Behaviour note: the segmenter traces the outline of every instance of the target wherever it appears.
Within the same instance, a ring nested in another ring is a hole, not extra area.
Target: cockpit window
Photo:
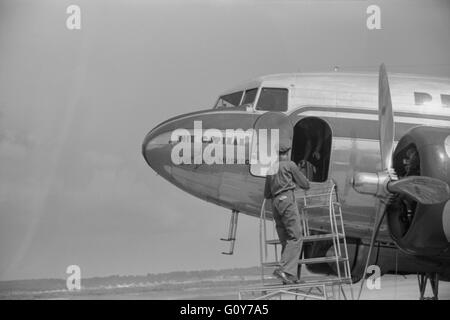
[[[249,89],[245,91],[244,99],[243,100],[242,105],[248,104],[252,104],[254,102],[258,89],[259,88],[255,88],[253,89]]]
[[[238,91],[240,92],[237,92],[221,96],[217,102],[215,108],[225,107],[235,107],[239,105],[243,94],[243,91]]]
[[[287,111],[288,103],[288,90],[283,88],[262,88],[256,108],[257,110],[278,111]]]

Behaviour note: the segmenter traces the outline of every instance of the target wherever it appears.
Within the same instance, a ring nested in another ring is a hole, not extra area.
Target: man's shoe
[[[286,274],[288,279],[294,284],[298,284],[300,282],[299,279],[295,276],[288,274]]]
[[[288,277],[288,275],[280,269],[275,269],[273,273],[274,277],[275,276],[283,282],[283,284],[294,284]]]

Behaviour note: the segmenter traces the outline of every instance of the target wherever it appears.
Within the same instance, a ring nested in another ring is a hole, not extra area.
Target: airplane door
[[[255,120],[252,138],[252,142],[250,164],[250,173],[255,176],[265,177],[273,161],[278,159],[278,151],[274,147],[281,142],[292,146],[293,131],[293,127],[288,117],[283,112],[266,112]]]

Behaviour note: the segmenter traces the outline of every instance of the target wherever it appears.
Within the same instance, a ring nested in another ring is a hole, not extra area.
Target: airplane
[[[384,63],[377,73],[295,73],[268,75],[244,83],[221,94],[212,108],[176,116],[159,124],[146,135],[142,145],[142,153],[148,165],[163,178],[191,195],[225,208],[259,218],[266,174],[250,158],[251,150],[243,161],[236,163],[210,164],[203,163],[174,164],[170,154],[180,140],[174,141],[170,137],[174,130],[184,127],[191,136],[195,121],[201,121],[204,129],[213,128],[223,132],[228,129],[276,128],[292,145],[290,157],[296,164],[309,163],[309,170],[304,171],[312,182],[321,183],[332,179],[336,185],[342,208],[353,281],[364,279],[368,264],[377,264],[383,274],[417,274],[421,299],[425,299],[425,289],[429,280],[433,293],[432,299],[438,299],[438,281],[450,281],[450,200],[450,124],[450,79],[408,74],[390,74],[389,78]],[[315,247],[305,251],[306,257],[322,256],[332,247],[331,243],[314,243]],[[334,272],[331,265],[318,264],[306,267],[313,273],[329,274]],[[326,228],[323,221],[313,221],[310,227],[320,233]],[[244,143],[246,150],[251,149],[251,138],[243,141],[224,141],[229,144]],[[204,138],[201,142],[203,147],[212,142]],[[194,137],[187,136],[188,142],[194,144]]]

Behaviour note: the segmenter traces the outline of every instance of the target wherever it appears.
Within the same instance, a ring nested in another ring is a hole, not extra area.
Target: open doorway
[[[307,117],[297,122],[294,128],[293,140],[291,158],[299,167],[309,180],[315,182],[325,182],[328,178],[328,174],[330,161],[332,136],[331,130],[328,124],[322,119],[314,117]]]

